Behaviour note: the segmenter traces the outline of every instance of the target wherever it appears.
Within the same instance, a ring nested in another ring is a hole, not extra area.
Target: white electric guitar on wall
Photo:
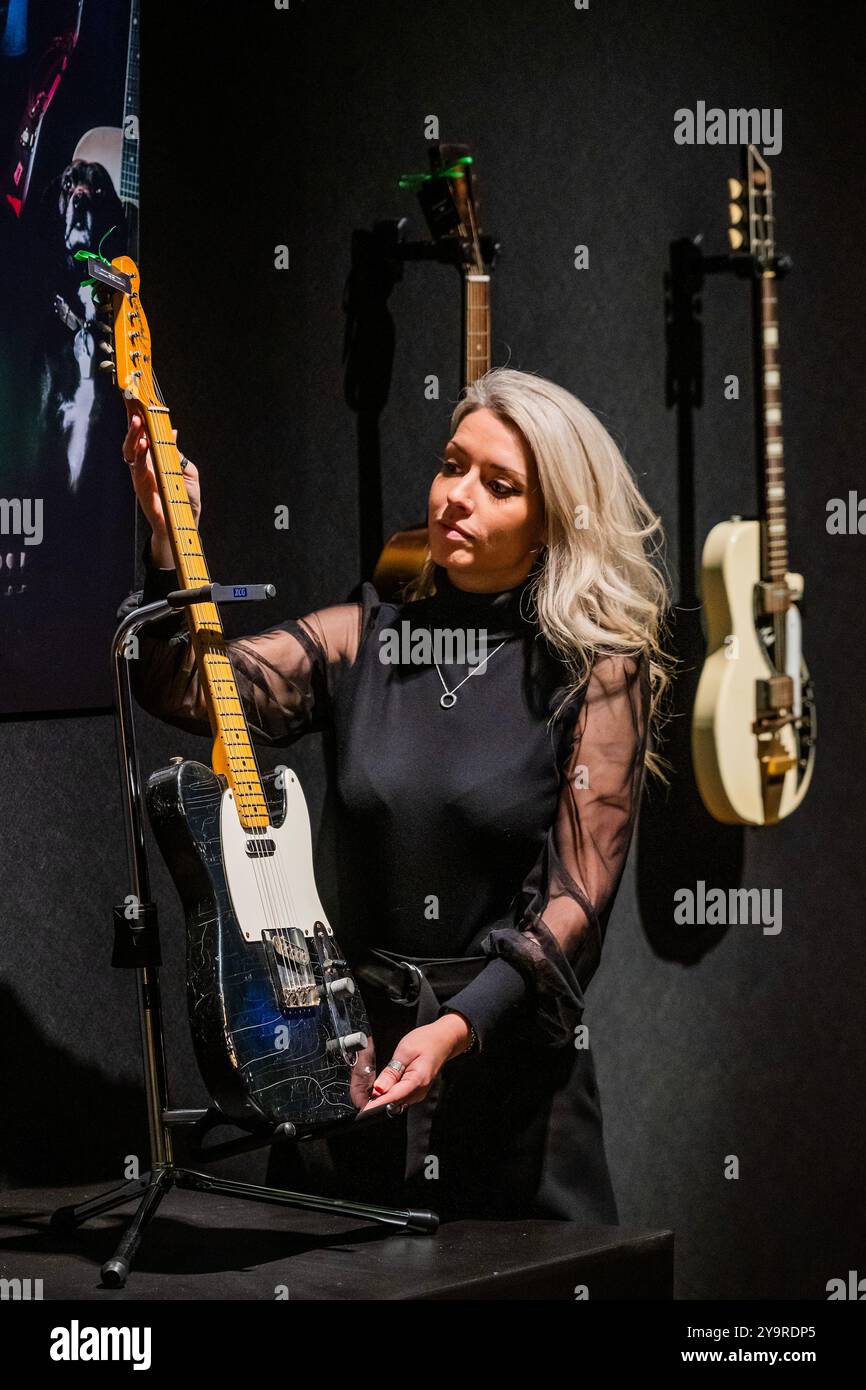
[[[702,591],[708,652],[699,683],[692,721],[692,751],[698,792],[711,815],[720,822],[759,825],[778,822],[800,806],[811,782],[815,754],[816,720],[813,684],[802,656],[800,601],[804,587],[802,575],[789,572],[784,471],[777,293],[778,276],[771,170],[756,148],[746,148],[743,180],[729,180],[731,224],[729,235],[734,259],[748,266],[752,284],[755,361],[755,394],[759,474],[759,517],[755,521],[735,516],[713,528],[705,543],[702,560]]]

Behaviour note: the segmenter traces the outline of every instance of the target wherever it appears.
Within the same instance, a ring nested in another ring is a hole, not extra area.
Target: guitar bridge
[[[767,679],[756,682],[756,717],[751,730],[757,737],[762,798],[766,823],[776,823],[779,818],[782,791],[787,774],[796,768],[797,762],[779,737],[780,730],[789,724],[797,724],[793,711],[793,682],[790,676],[777,673]]]
[[[319,1004],[319,992],[303,932],[297,928],[263,929],[261,934],[263,947],[278,1008],[284,1013],[303,1008],[310,1008]]]

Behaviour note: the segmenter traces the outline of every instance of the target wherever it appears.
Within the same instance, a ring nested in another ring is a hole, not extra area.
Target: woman
[[[337,604],[228,644],[253,737],[280,747],[313,730],[328,731],[330,814],[336,848],[337,935],[359,975],[376,1045],[377,1067],[369,1109],[391,1105],[400,1118],[295,1147],[281,1176],[315,1178],[318,1188],[366,1200],[432,1205],[443,1218],[530,1215],[615,1224],[619,1218],[606,1162],[593,1059],[581,1018],[631,838],[646,766],[659,771],[648,741],[668,677],[659,637],[668,590],[645,541],[661,528],[610,436],[588,409],[562,388],[529,374],[501,368],[469,386],[453,414],[452,435],[428,496],[429,553],[420,577],[401,604],[387,603],[366,583],[359,602]],[[182,615],[143,635],[133,674],[136,697],[148,711],[185,729],[208,733],[206,712]],[[144,595],[148,602],[178,586],[141,419],[133,414],[124,448],[139,499],[152,528]],[[200,499],[197,469],[185,461],[187,487],[198,522]]]

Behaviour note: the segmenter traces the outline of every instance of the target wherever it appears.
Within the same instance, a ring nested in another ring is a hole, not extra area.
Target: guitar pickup
[[[248,838],[245,843],[245,851],[248,857],[253,858],[266,858],[274,855],[276,851],[276,845],[274,840],[266,837],[261,839],[253,838]]]
[[[772,719],[783,711],[791,711],[794,700],[794,687],[792,678],[788,675],[778,673],[765,680],[757,680],[756,685],[756,713],[758,722],[762,722],[762,717],[767,716]]]

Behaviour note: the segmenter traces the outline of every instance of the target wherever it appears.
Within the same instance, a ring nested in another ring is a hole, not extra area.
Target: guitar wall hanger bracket
[[[670,267],[665,277],[665,308],[667,351],[666,382],[666,406],[686,403],[697,408],[703,405],[703,349],[701,297],[707,275],[732,273],[743,279],[757,279],[761,273],[758,261],[748,253],[736,252],[707,256],[702,251],[702,234],[675,240],[670,246]],[[790,256],[782,255],[772,259],[776,277],[783,278],[794,267]]]
[[[700,256],[700,268],[703,274],[734,273],[737,277],[746,279],[759,278],[762,273],[762,268],[756,258],[749,253],[733,252],[714,256]],[[772,258],[772,268],[777,278],[782,279],[794,268],[792,257],[782,254]]]
[[[401,278],[401,268],[403,262],[430,260],[458,267],[472,262],[471,247],[458,237],[445,237],[423,240],[410,240],[405,237],[409,219],[404,217],[378,220],[373,227],[372,237],[381,257],[392,262],[396,270],[395,278]],[[490,234],[480,234],[479,241],[485,267],[492,268],[501,251],[501,244]]]
[[[472,262],[471,248],[459,238],[443,238],[439,240],[400,242],[396,248],[396,254],[402,261],[417,260],[432,260],[459,267]],[[490,235],[482,234],[479,239],[484,264],[487,269],[492,268],[501,250],[501,244]]]

